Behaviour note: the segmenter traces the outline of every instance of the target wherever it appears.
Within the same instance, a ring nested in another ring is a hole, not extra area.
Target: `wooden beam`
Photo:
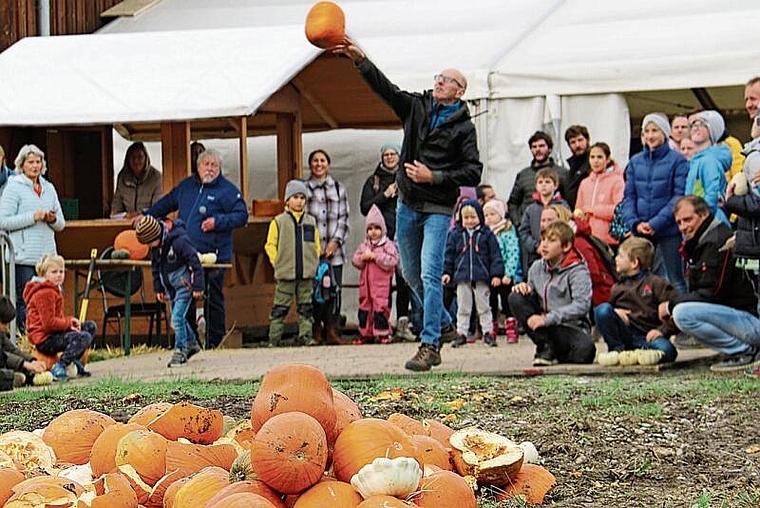
[[[113,149],[113,135],[111,129],[107,127],[103,127],[101,134],[101,168],[102,188],[102,208],[109,214],[115,185],[114,184]]]
[[[292,82],[301,95],[315,110],[328,126],[332,129],[337,129],[339,126],[338,122],[336,121],[319,100],[312,94],[308,90],[305,84],[298,78],[294,76]]]
[[[190,126],[189,122],[161,122],[161,141],[163,165],[163,191],[167,193],[190,174],[190,155],[189,151],[190,137]]]
[[[125,0],[101,13],[101,17],[119,17],[123,16],[128,17],[137,16],[160,1],[161,0]]]
[[[247,131],[247,116],[239,117],[238,133],[239,131],[239,146],[240,162],[239,166],[240,170],[240,187],[244,201],[248,207],[249,206],[248,191],[248,164]]]

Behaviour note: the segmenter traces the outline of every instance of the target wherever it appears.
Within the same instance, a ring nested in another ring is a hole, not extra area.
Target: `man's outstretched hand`
[[[332,52],[336,54],[341,54],[346,56],[350,58],[353,62],[358,63],[364,60],[366,57],[365,53],[348,37],[345,37],[343,44],[338,45],[332,48]]]

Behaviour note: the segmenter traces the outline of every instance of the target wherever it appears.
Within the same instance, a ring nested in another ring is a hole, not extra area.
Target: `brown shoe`
[[[321,323],[317,323],[315,322],[312,327],[312,339],[310,345],[321,345],[323,341],[323,329]]]
[[[406,369],[414,371],[426,371],[430,370],[432,366],[436,366],[441,364],[441,357],[439,351],[435,349],[432,345],[426,344],[422,344],[412,359],[408,360],[405,364]]]
[[[326,345],[344,345],[348,343],[343,339],[339,333],[337,327],[331,325],[327,327],[327,332]]]

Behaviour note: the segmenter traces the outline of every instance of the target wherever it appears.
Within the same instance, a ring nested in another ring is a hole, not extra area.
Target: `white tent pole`
[[[50,36],[50,0],[39,0],[38,11],[38,32],[40,36]]]

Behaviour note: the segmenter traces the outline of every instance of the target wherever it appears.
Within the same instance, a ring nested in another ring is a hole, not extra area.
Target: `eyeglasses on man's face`
[[[438,74],[434,76],[435,83],[436,82],[441,81],[445,84],[455,83],[457,85],[462,88],[464,88],[463,86],[456,78],[449,76]]]

